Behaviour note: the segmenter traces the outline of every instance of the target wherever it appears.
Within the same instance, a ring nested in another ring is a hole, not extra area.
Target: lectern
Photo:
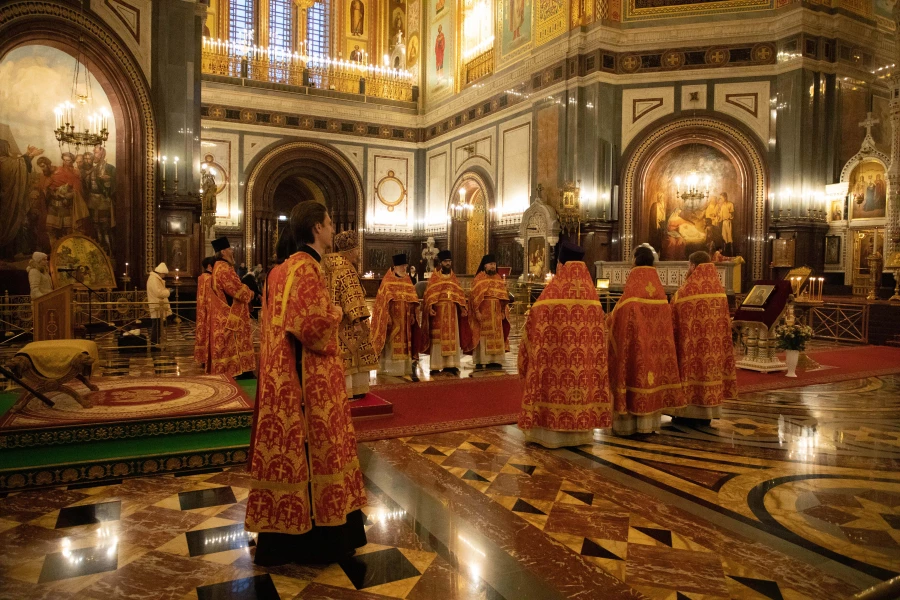
[[[73,310],[75,285],[69,284],[33,300],[33,340],[38,341],[67,339],[74,339],[74,321]]]

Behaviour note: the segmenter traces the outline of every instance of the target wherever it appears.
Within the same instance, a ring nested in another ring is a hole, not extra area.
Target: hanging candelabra
[[[583,218],[582,208],[580,202],[580,188],[574,183],[570,182],[566,182],[559,193],[559,200],[556,208],[560,227],[566,234],[570,236],[575,232],[580,239],[580,228]]]
[[[701,177],[697,173],[692,171],[688,176],[683,179],[680,177],[675,177],[676,189],[676,197],[680,199],[686,207],[697,208],[709,197],[710,184],[711,180],[709,176]]]
[[[77,154],[82,147],[88,148],[103,146],[109,137],[109,112],[104,108],[94,111],[91,78],[88,68],[83,65],[83,39],[80,35],[75,62],[71,97],[75,101],[66,101],[60,104],[54,109],[55,117],[54,135],[60,146],[74,147]]]
[[[467,222],[471,219],[474,212],[474,205],[468,197],[465,188],[459,188],[459,198],[458,202],[451,202],[449,209],[449,214],[452,220],[458,221]]]

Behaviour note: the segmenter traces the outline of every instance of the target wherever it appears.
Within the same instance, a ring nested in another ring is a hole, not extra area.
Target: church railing
[[[202,54],[202,72],[209,75],[258,81],[307,88],[313,88],[402,102],[416,102],[417,96],[413,73],[407,71],[362,64],[357,62],[304,55],[276,50],[248,46],[204,38]]]
[[[833,303],[827,302],[820,306],[810,307],[807,314],[807,323],[813,330],[813,337],[817,339],[866,344],[868,340],[869,318],[869,304]]]
[[[471,83],[482,77],[489,75],[493,73],[494,61],[494,52],[493,45],[486,50],[465,63],[464,72],[465,70],[465,84]]]

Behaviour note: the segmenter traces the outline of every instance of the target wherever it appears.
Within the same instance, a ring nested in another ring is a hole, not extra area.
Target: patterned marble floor
[[[73,487],[9,494],[0,499],[0,598],[172,598],[462,599],[645,598],[663,600],[844,598],[897,574],[900,563],[900,375],[745,395],[708,427],[668,422],[661,434],[623,439],[596,432],[594,444],[551,452],[525,443],[516,427],[493,427],[360,444],[369,500],[366,525],[369,544],[341,564],[260,568],[253,565],[254,537],[242,528],[249,482],[242,468],[182,477],[148,477],[97,487]]]

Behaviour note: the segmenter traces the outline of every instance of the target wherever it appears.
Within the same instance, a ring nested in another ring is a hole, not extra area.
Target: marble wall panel
[[[445,231],[447,226],[447,217],[448,189],[449,146],[444,146],[428,154],[426,165],[427,194],[425,215],[426,223],[426,231],[431,232]]]
[[[752,129],[764,144],[768,144],[769,136],[770,111],[769,109],[770,85],[768,81],[758,81],[722,84],[716,84],[715,89],[714,109],[737,119]]]
[[[548,201],[556,197],[559,183],[559,122],[560,118],[558,105],[555,103],[537,110],[537,183],[543,187],[544,199]]]
[[[636,88],[623,90],[621,115],[622,123],[622,149],[624,150],[639,132],[653,122],[664,116],[674,113],[674,87],[660,87],[656,88]]]
[[[368,178],[366,195],[368,208],[366,222],[368,232],[410,232],[414,224],[414,155],[410,153],[395,153],[381,150],[369,149],[368,154]]]
[[[500,138],[498,191],[498,204],[501,208],[504,216],[521,213],[529,206],[531,179],[531,117],[529,115],[517,122],[509,122],[505,129],[501,129]]]

